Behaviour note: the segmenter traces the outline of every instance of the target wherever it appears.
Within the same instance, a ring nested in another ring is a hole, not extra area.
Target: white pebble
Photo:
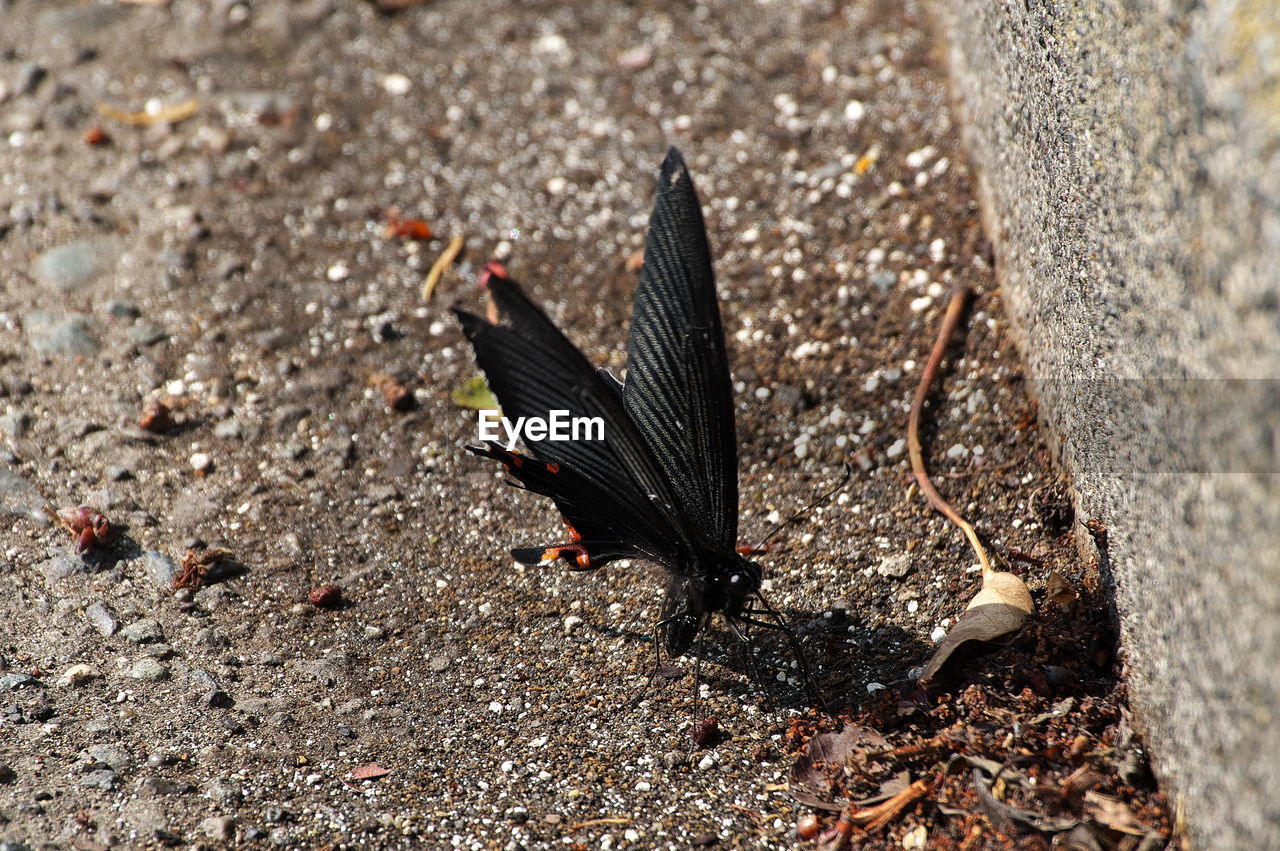
[[[909,306],[911,311],[915,313],[921,312],[931,306],[933,299],[928,295],[916,298],[911,301]]]
[[[564,619],[564,627],[566,632],[573,632],[577,627],[583,623],[583,618],[576,615],[570,615]]]
[[[844,109],[844,119],[852,123],[860,121],[865,116],[865,106],[861,101],[855,100],[851,100],[846,105]]]
[[[504,708],[503,704],[499,701],[492,701],[488,707],[489,711],[496,713],[500,713],[503,712]]]
[[[878,682],[871,682],[866,684],[865,688],[868,694],[873,694],[878,691],[886,689],[884,685]]]
[[[349,268],[344,264],[339,262],[330,266],[327,270],[326,275],[329,281],[334,282],[340,282],[348,278],[350,273]]]
[[[382,85],[385,91],[392,95],[398,96],[406,94],[412,88],[412,81],[405,74],[393,73],[385,76],[382,81]]]
[[[646,792],[652,789],[651,783],[647,781],[641,780],[635,784],[634,791],[642,792]]]
[[[923,166],[925,162],[931,160],[936,153],[936,149],[932,146],[926,146],[909,153],[906,157],[905,161],[907,166],[914,169],[917,169]]]
[[[946,631],[942,626],[938,626],[930,633],[930,638],[935,644],[941,641],[946,636]]]
[[[969,450],[961,444],[955,444],[948,449],[946,453],[946,457],[953,460],[963,459],[967,455]]]
[[[900,438],[886,449],[886,456],[890,458],[895,458],[901,455],[905,448],[906,442],[904,438]]]
[[[917,612],[919,607],[919,604],[917,600],[910,600],[907,605],[907,612],[913,614]]]
[[[191,455],[189,460],[192,468],[197,472],[205,472],[209,470],[212,465],[212,459],[209,454],[202,452],[198,452]]]
[[[557,195],[563,192],[567,185],[567,179],[561,176],[557,176],[549,179],[546,184],[546,188],[549,193],[553,195]]]

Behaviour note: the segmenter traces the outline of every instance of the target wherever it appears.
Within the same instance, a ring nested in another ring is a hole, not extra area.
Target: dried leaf
[[[1023,610],[1008,604],[990,603],[965,611],[940,643],[921,674],[920,681],[928,680],[936,674],[960,645],[969,641],[988,641],[1014,631],[1021,627],[1029,615]]]
[[[881,783],[879,790],[876,795],[854,801],[853,804],[858,807],[868,807],[888,800],[900,794],[911,785],[910,771],[903,769]]]
[[[997,799],[984,779],[980,770],[975,768],[972,773],[981,810],[988,818],[996,829],[1003,833],[1012,834],[1015,827],[1021,830],[1056,833],[1072,829],[1080,823],[1078,819],[1067,817],[1055,818],[1012,806]]]
[[[1029,590],[1024,582],[1018,577],[1010,573],[991,570],[984,574],[980,591],[970,602],[966,608],[971,610],[983,606],[995,604],[1013,606],[1029,616],[1035,609]]]
[[[391,773],[389,769],[382,768],[375,761],[352,770],[349,774],[350,778],[355,780],[372,779],[378,778]]]
[[[458,406],[480,410],[499,410],[499,405],[483,376],[477,376],[466,381],[459,387],[454,389],[451,394],[453,400]]]
[[[788,780],[788,792],[794,799],[803,804],[830,811],[840,811],[848,803],[834,787],[825,766],[842,766],[856,753],[880,749],[886,745],[884,738],[872,729],[856,725],[849,725],[839,732],[820,733],[811,739],[805,751],[793,764]]]
[[[1033,727],[1047,720],[1066,716],[1074,707],[1075,701],[1074,697],[1068,697],[1055,703],[1048,712],[1042,713],[1029,720],[1028,725]]]
[[[1049,575],[1046,585],[1046,601],[1060,607],[1069,606],[1077,600],[1079,595],[1066,578],[1055,570]]]
[[[1153,831],[1136,819],[1124,803],[1116,799],[1089,790],[1084,796],[1084,811],[1091,818],[1108,829],[1137,836],[1144,836]]]

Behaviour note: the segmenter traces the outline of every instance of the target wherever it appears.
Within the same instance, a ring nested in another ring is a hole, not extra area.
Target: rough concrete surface
[[[988,227],[997,245],[998,273],[1044,411],[1079,489],[1082,514],[1109,555],[1139,720],[1149,732],[1158,770],[1171,784],[1194,837],[1207,847],[1275,847],[1280,844],[1280,723],[1280,671],[1275,662],[1280,646],[1280,393],[1280,48],[1280,7],[1267,2],[1034,4],[973,2],[935,3],[940,34],[948,41],[955,93]]]

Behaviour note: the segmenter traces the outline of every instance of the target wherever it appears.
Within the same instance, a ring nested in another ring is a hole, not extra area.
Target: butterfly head
[[[738,614],[745,608],[747,600],[759,591],[762,575],[762,568],[759,563],[747,559],[740,555],[735,554],[735,559],[730,565],[723,581],[724,610],[727,614],[734,615]]]

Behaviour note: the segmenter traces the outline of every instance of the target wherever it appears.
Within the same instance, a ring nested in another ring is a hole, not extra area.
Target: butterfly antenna
[[[844,461],[844,475],[839,483],[790,517],[773,528],[758,545],[748,552],[745,557],[750,559],[762,552],[765,546],[779,533],[788,526],[802,518],[829,499],[847,484],[852,474],[852,467]]]

